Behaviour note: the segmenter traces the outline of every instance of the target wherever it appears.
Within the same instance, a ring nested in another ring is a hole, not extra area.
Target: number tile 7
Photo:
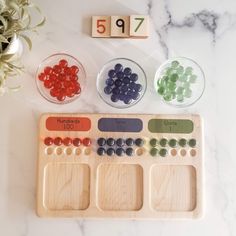
[[[131,15],[130,18],[130,37],[145,38],[149,36],[149,16],[147,15]]]
[[[92,37],[110,37],[111,35],[111,17],[109,16],[92,16]]]

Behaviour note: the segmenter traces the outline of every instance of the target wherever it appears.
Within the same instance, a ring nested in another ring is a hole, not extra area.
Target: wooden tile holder
[[[103,218],[107,217],[136,219],[177,218],[197,218],[201,216],[202,210],[202,161],[203,157],[202,148],[203,144],[202,137],[202,124],[199,115],[174,115],[106,114],[43,114],[40,120],[39,129],[39,141],[37,189],[37,214],[42,217],[56,217]],[[131,157],[125,156],[99,156],[96,152],[98,146],[96,142],[99,137],[110,138],[142,138],[146,141],[144,146],[135,150],[135,155]],[[176,146],[177,156],[170,156],[171,147],[167,147],[169,154],[165,157],[158,156],[153,158],[149,153],[150,146],[149,141],[153,137],[159,140],[164,137],[168,139],[173,138],[197,139],[197,146],[193,149],[196,156],[191,156],[189,147],[184,148],[186,152],[184,157],[180,155],[181,148]],[[193,122],[194,128],[192,133],[151,133],[148,128],[148,121],[153,118],[158,119],[168,119],[189,120]],[[98,124],[99,118],[117,118],[140,119],[143,123],[143,129],[139,132],[103,132],[98,130]],[[45,125],[49,117],[71,118],[88,117],[91,121],[91,129],[87,131],[66,131],[48,130]],[[92,141],[91,147],[57,147],[53,145],[48,148],[44,143],[44,137],[90,137]]]

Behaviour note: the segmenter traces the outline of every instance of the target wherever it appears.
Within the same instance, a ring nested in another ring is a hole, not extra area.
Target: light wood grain
[[[126,38],[130,36],[130,17],[128,16],[111,16],[111,37]],[[120,21],[118,20],[123,20],[124,22],[124,32],[122,32],[122,28],[117,26],[117,21]]]
[[[120,114],[45,114],[40,118],[39,131],[39,146],[37,174],[37,214],[42,217],[88,217],[93,218],[108,217],[138,219],[154,218],[199,218],[202,214],[202,194],[203,190],[202,179],[202,163],[203,155],[202,124],[199,115],[160,115]],[[110,138],[143,138],[146,142],[142,148],[134,147],[135,155],[131,157],[126,156],[120,157],[116,156],[110,157],[106,155],[102,157],[96,153],[98,146],[96,142],[99,137]],[[148,121],[153,118],[164,119],[190,119],[194,124],[194,130],[191,134],[150,133],[148,129]],[[102,132],[97,129],[99,118],[140,118],[143,122],[143,129],[139,133],[113,132]],[[153,157],[149,154],[150,146],[149,142],[151,138],[164,139],[196,138],[197,146],[193,149],[185,146],[185,156],[181,156],[182,147],[171,148],[167,147],[168,153],[166,157]],[[88,117],[91,121],[91,129],[87,131],[48,131],[45,125],[47,117]],[[92,141],[91,147],[80,146],[79,148],[72,146],[68,147],[51,145],[48,149],[44,143],[44,137],[65,137],[78,138],[90,137]]]

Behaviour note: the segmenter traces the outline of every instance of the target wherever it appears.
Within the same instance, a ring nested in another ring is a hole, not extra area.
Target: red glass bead
[[[70,146],[72,143],[72,139],[68,137],[67,137],[63,139],[63,144],[66,146]]]
[[[75,94],[80,94],[81,93],[81,89],[80,86],[77,86],[75,89]]]
[[[75,93],[74,92],[74,88],[70,87],[66,89],[66,95],[69,97],[73,97]]]
[[[48,66],[44,68],[44,72],[46,75],[50,75],[53,71],[51,67]]]
[[[70,75],[71,73],[71,69],[69,67],[65,67],[64,69],[64,73],[67,75]]]
[[[60,95],[60,91],[54,88],[50,90],[50,94],[52,97],[56,97]]]
[[[78,76],[76,75],[71,75],[70,78],[72,81],[77,81],[78,80]]]
[[[53,68],[53,70],[55,74],[59,74],[61,71],[61,67],[58,65],[54,65]]]
[[[52,82],[53,81],[47,80],[45,81],[44,82],[44,87],[50,89],[48,88],[52,88],[53,84]]]
[[[77,147],[79,147],[80,146],[82,142],[80,138],[74,138],[73,141],[73,145]]]
[[[74,65],[70,67],[71,74],[75,75],[79,72],[79,68],[75,65]]]
[[[62,138],[58,137],[57,136],[54,140],[54,144],[58,146],[62,145],[62,140],[63,142]]]
[[[64,101],[66,98],[67,97],[63,94],[61,94],[57,96],[57,100],[60,101]]]
[[[48,146],[49,146],[53,144],[53,139],[50,137],[46,137],[44,140],[44,144]]]
[[[84,138],[83,141],[83,145],[86,146],[90,146],[91,144],[91,139],[89,138]]]
[[[53,81],[57,80],[57,76],[54,74],[50,74],[49,79],[49,80]]]
[[[68,80],[64,81],[63,85],[64,85],[65,88],[68,88],[73,86],[73,83],[70,81],[66,81]]]
[[[45,73],[40,73],[38,77],[39,80],[41,81],[45,81],[47,77]]]
[[[67,60],[63,59],[62,58],[59,62],[59,66],[62,67],[67,67],[68,63]]]

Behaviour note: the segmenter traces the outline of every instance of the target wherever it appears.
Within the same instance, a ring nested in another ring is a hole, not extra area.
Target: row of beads
[[[122,147],[126,145],[128,146],[132,146],[135,145],[139,147],[143,146],[144,144],[144,140],[140,138],[135,139],[131,138],[123,139],[124,138],[119,138],[115,140],[114,138],[110,138],[106,139],[104,138],[100,138],[97,140],[97,144],[102,147],[102,146],[109,145],[107,146],[112,146],[117,145],[118,147]]]
[[[187,140],[183,138],[182,138],[177,141],[176,139],[172,139],[168,140],[166,138],[162,138],[161,140],[160,138],[159,145],[163,147],[167,146],[167,144],[171,147],[173,148],[177,146],[178,145],[182,147],[184,147],[188,144],[189,146],[193,148],[195,147],[197,143],[196,144],[196,139],[191,139]],[[152,138],[149,142],[149,143],[152,147],[156,147],[158,144],[158,140],[156,138]]]
[[[44,139],[44,143],[46,146],[50,146],[54,144],[54,145],[59,146],[63,145],[68,146],[73,145],[77,147],[81,146],[79,145],[90,146],[91,144],[91,139],[86,137],[86,138],[83,139],[79,138],[75,138],[73,139],[69,137],[62,138],[60,137],[53,138],[49,137],[47,137]]]
[[[167,149],[161,148],[163,149],[158,150],[157,148],[152,148],[150,151],[150,155],[154,157],[158,155],[158,154],[162,157],[163,157],[167,156],[168,152]],[[185,149],[181,149],[178,151],[175,149],[171,149],[170,151],[170,155],[172,156],[176,156],[179,152],[179,155],[184,157],[185,156],[187,155],[187,151]],[[197,151],[194,149],[193,149],[189,150],[189,152],[190,156],[195,157],[197,155]]]
[[[80,155],[82,153],[86,155],[90,155],[91,153],[91,149],[89,148],[82,149],[78,148],[74,148],[74,149],[69,147],[65,148],[58,147],[54,148],[52,147],[48,147],[45,149],[45,153],[48,155],[52,155],[53,154],[58,155],[62,155],[63,153],[67,155],[72,155],[72,154],[76,155]]]

